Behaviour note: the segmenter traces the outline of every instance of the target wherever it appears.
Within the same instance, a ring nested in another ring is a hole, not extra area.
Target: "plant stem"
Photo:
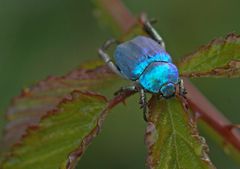
[[[130,30],[130,29],[136,22],[136,18],[134,17],[133,16],[127,8],[123,5],[121,1],[117,0],[97,0],[101,5],[102,9],[103,7],[105,12],[106,10],[110,17],[111,16],[114,21],[118,26],[122,32],[126,32]]]

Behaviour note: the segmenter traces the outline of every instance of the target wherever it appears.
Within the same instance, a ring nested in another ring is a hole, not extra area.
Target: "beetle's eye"
[[[170,97],[174,95],[175,93],[175,87],[173,83],[167,83],[169,84],[164,84],[166,85],[162,86],[160,90],[163,96],[166,97]]]

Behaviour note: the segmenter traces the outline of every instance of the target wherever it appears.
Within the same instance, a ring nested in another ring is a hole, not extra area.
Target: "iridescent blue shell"
[[[115,60],[116,64],[121,71],[122,75],[123,74],[131,80],[137,80],[143,72],[147,67],[147,66],[153,62],[161,62],[161,61],[165,62],[172,63],[172,60],[170,56],[158,43],[151,39],[147,37],[141,36],[137,36],[137,37],[129,41],[123,43],[117,46],[115,53]]]

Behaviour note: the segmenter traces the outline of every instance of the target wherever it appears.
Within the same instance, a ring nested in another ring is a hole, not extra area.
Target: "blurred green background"
[[[30,85],[44,78],[49,75],[61,75],[73,69],[81,63],[86,60],[97,58],[96,50],[102,43],[105,40],[111,36],[110,32],[98,22],[94,16],[94,5],[89,1],[70,0],[52,1],[44,0],[40,1],[32,0],[0,0],[0,103],[0,112],[4,112],[12,97],[18,95],[21,89]],[[240,0],[203,0],[199,1],[185,0],[140,0],[136,1],[130,0],[123,0],[127,7],[136,15],[143,11],[147,12],[150,16],[155,18],[159,21],[156,25],[156,27],[164,38],[167,45],[168,50],[174,58],[178,58],[192,51],[216,37],[224,36],[230,32],[240,33],[240,14],[239,10],[240,4]],[[120,169],[143,169],[145,161],[146,151],[144,144],[144,138],[145,124],[142,118],[142,113],[139,109],[137,95],[128,100],[128,106],[120,106],[110,114],[105,123],[101,134],[94,140],[81,160],[78,168],[97,169],[95,168]],[[240,123],[239,103],[240,89],[240,79],[212,79],[205,78],[192,80],[200,89],[229,119],[235,123]],[[240,168],[234,161],[223,153],[220,147],[216,146],[214,142],[207,138],[210,148],[210,157],[218,169],[235,169]],[[3,126],[3,119],[1,115],[1,126]]]

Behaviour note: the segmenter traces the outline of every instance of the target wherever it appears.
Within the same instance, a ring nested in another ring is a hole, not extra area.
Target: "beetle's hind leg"
[[[143,109],[143,117],[146,122],[147,122],[147,115],[148,111],[147,106],[148,106],[147,102],[146,91],[145,93],[144,89],[140,89],[140,98],[139,105],[140,103],[141,107],[139,107]]]
[[[152,38],[157,42],[165,49],[165,44],[162,38],[155,29],[152,25],[151,23],[155,23],[157,21],[153,20],[153,21],[148,20],[147,16],[144,14],[142,14],[140,19],[141,19],[142,24],[143,22],[144,29],[150,36]]]
[[[120,71],[118,68],[112,61],[108,54],[105,52],[111,45],[116,44],[117,44],[117,41],[114,39],[110,39],[106,41],[101,48],[98,49],[98,53],[100,57],[107,65],[113,72],[120,76],[124,78],[126,78]]]

